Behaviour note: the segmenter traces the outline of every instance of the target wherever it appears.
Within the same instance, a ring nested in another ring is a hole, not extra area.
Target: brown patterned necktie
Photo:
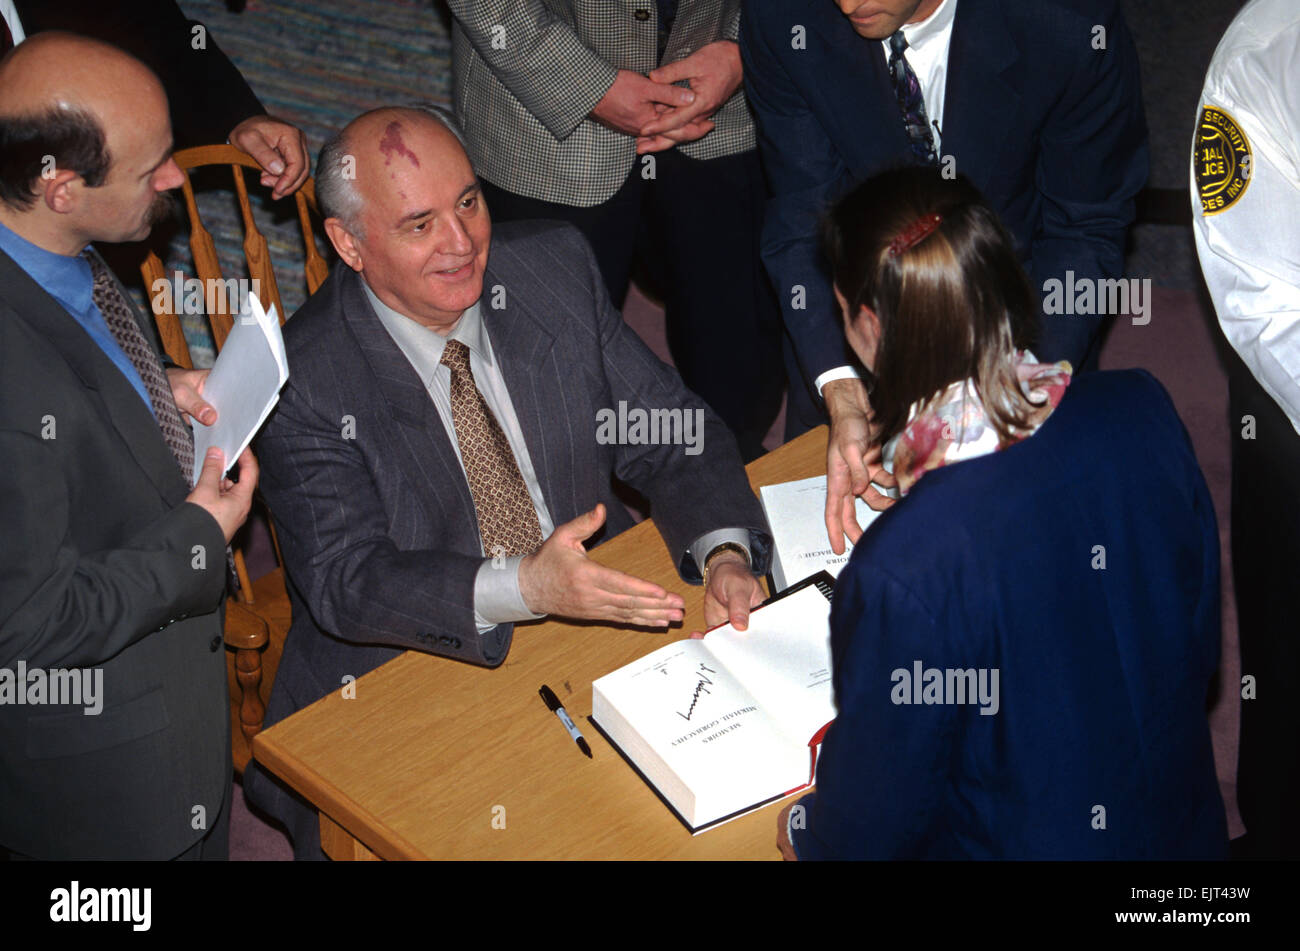
[[[504,432],[476,386],[470,367],[468,346],[456,340],[448,340],[440,362],[451,370],[450,401],[455,432],[477,515],[485,554],[490,556],[531,554],[542,542],[537,512]]]
[[[132,309],[119,290],[110,271],[98,255],[88,251],[83,254],[90,263],[94,280],[93,299],[113,335],[138,372],[144,384],[164,439],[180,467],[188,485],[192,484],[194,447],[192,433],[185,425],[175,404],[168,379],[156,353],[133,316]]]

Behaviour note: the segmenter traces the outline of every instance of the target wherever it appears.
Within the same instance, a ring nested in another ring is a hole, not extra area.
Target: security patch
[[[1227,112],[1214,106],[1205,105],[1198,123],[1193,155],[1194,174],[1204,216],[1210,216],[1226,210],[1238,200],[1247,188],[1251,177],[1253,160],[1249,142],[1237,123]]]

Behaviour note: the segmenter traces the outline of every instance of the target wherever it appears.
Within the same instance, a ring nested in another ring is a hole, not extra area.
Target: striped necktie
[[[470,350],[463,342],[448,339],[440,362],[451,371],[450,397],[453,425],[478,519],[484,552],[489,556],[531,554],[543,543],[537,512],[506,436],[476,385],[470,367]]]
[[[924,164],[938,165],[938,158],[919,80],[904,56],[904,50],[909,46],[901,28],[890,37],[891,54],[887,65],[913,154]]]
[[[84,255],[91,266],[93,277],[93,299],[113,335],[141,377],[163,436],[189,485],[193,484],[193,465],[194,447],[192,433],[185,425],[175,404],[168,379],[155,351],[135,319],[130,305],[120,291],[110,271],[98,255],[88,251]]]

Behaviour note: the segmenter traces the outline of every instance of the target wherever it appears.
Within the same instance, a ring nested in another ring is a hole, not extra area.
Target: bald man
[[[584,550],[632,524],[610,483],[615,476],[648,497],[656,524],[684,580],[705,585],[704,609],[710,625],[730,619],[742,627],[763,594],[755,576],[766,572],[771,539],[729,430],[631,331],[611,304],[592,250],[574,227],[552,222],[514,222],[495,230],[453,120],[438,110],[386,109],[360,116],[322,150],[316,180],[327,232],[342,261],[286,327],[286,347],[293,373],[258,445],[265,468],[263,489],[276,518],[293,596],[293,619],[268,709],[269,725],[410,648],[494,668],[505,659],[516,623],[553,615],[662,629],[682,618],[685,600],[662,587],[589,561]],[[254,767],[244,778],[247,795],[289,826],[298,857],[321,857],[316,814]]]
[[[174,162],[166,96],[150,70],[118,49],[71,34],[47,33],[30,39],[0,61],[0,459],[0,521],[7,533],[0,555],[0,857],[49,859],[226,858],[231,760],[222,632],[226,545],[247,515],[258,472],[250,452],[239,457],[239,483],[221,478],[222,458],[214,449],[192,489],[189,412],[210,423],[216,412],[200,398],[204,373],[162,370],[152,329],[88,245],[145,238],[182,176]]]
[[[180,149],[228,141],[250,155],[263,169],[260,183],[271,188],[275,199],[295,191],[308,177],[310,165],[305,135],[292,124],[268,115],[255,94],[203,24],[188,17],[173,0],[10,0],[0,4],[0,15],[9,25],[15,42],[51,29],[77,33],[116,45],[145,62],[160,78],[171,102],[174,132]],[[4,52],[3,39],[0,35],[0,52]]]

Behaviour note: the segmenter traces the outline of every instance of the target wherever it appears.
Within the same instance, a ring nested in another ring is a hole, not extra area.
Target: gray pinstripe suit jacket
[[[285,335],[291,376],[258,443],[262,489],[276,517],[293,596],[293,618],[267,716],[268,726],[340,686],[344,675],[359,676],[409,648],[494,667],[505,659],[514,628],[507,623],[479,636],[473,613],[474,578],[483,559],[474,505],[448,435],[420,378],[374,314],[356,273],[339,264],[324,285],[288,323]],[[557,525],[572,520],[601,500],[610,514],[594,544],[631,525],[611,486],[612,474],[648,496],[656,523],[685,580],[700,580],[687,546],[706,531],[726,527],[748,528],[756,571],[767,571],[771,538],[729,430],[707,409],[702,453],[691,457],[682,446],[598,445],[596,412],[605,407],[692,408],[705,406],[639,339],[611,305],[590,248],[575,228],[551,222],[518,222],[496,227],[485,275],[485,301],[503,287],[505,308],[484,307],[484,324],[512,398],[546,501]],[[245,787],[254,801],[306,836],[312,824],[284,793],[246,776]]]
[[[466,133],[472,165],[490,182],[518,194],[551,202],[586,207],[606,201],[623,183],[636,160],[634,138],[601,126],[586,116],[610,88],[619,68],[644,74],[657,67],[657,8],[653,0],[447,0],[455,18],[453,33],[453,97],[456,114]],[[741,0],[681,0],[663,61],[675,62],[713,41],[738,37]],[[756,136],[742,90],[737,92],[714,116],[715,129],[700,140],[679,147],[684,154],[697,159],[709,159],[754,149]],[[650,13],[644,21],[635,18],[638,11]]]

